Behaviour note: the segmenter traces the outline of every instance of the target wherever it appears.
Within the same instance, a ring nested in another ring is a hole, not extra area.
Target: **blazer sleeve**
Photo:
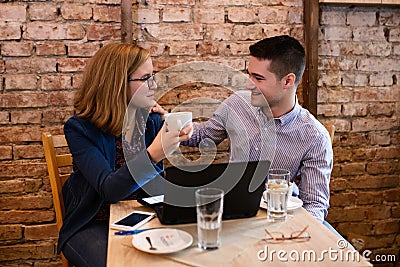
[[[111,203],[116,202],[125,198],[134,192],[143,185],[158,176],[162,169],[151,162],[145,149],[139,153],[120,168],[115,173],[111,166],[115,165],[110,163],[116,159],[110,155],[115,155],[115,151],[110,153],[110,150],[115,150],[115,137],[109,138],[97,128],[92,125],[88,126],[76,119],[69,119],[64,126],[64,132],[71,152],[73,157],[74,172],[81,172],[77,177],[83,177],[98,193],[104,200]],[[98,133],[94,133],[97,129]]]

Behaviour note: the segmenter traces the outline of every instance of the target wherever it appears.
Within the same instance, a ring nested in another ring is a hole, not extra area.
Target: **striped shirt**
[[[194,124],[194,131],[190,140],[181,143],[184,145],[204,147],[213,147],[228,137],[230,142],[230,161],[248,161],[271,160],[271,168],[282,168],[290,170],[292,182],[300,175],[301,179],[299,185],[299,196],[303,203],[303,207],[321,222],[326,217],[329,206],[329,184],[333,163],[333,155],[330,137],[325,127],[307,110],[303,108],[296,102],[293,110],[279,118],[274,118],[269,114],[265,115],[259,107],[252,106],[250,100],[250,91],[236,91],[221,104],[208,121]]]

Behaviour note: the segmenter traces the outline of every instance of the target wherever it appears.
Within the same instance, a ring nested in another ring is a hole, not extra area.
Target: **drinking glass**
[[[197,218],[198,242],[199,248],[206,250],[212,249],[216,249],[220,246],[221,242],[220,231],[221,233],[222,223],[223,203],[224,191],[217,188],[203,188],[201,189],[197,189],[195,193],[196,202]]]
[[[267,220],[270,222],[274,222],[285,221],[287,217],[287,208],[289,189],[290,171],[283,169],[270,169],[268,172],[266,187],[267,214]]]

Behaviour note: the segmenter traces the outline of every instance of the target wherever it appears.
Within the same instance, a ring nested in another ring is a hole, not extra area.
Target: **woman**
[[[73,172],[62,188],[66,213],[59,237],[58,252],[62,251],[66,258],[76,266],[106,266],[106,261],[109,217],[109,204],[128,198],[134,198],[139,188],[155,178],[163,171],[162,159],[177,149],[181,141],[188,140],[193,126],[189,125],[180,132],[166,131],[159,114],[153,112],[149,117],[147,110],[153,106],[164,111],[153,100],[155,85],[152,61],[148,51],[138,46],[127,44],[108,44],[101,48],[90,61],[83,76],[82,86],[77,91],[74,103],[76,114],[65,123],[64,131],[73,159]],[[124,124],[124,117],[128,118]]]

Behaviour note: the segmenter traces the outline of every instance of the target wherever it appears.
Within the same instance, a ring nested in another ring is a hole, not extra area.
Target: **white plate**
[[[177,252],[186,248],[190,246],[193,241],[193,237],[188,233],[184,231],[176,229],[166,228],[160,228],[142,232],[133,236],[132,243],[135,248],[142,251],[154,254],[165,254],[170,253]],[[157,250],[150,250],[150,246],[145,237],[150,237],[153,246]]]
[[[289,199],[287,210],[289,211],[294,210],[298,208],[302,207],[303,203],[304,202],[300,199],[296,197],[291,196]],[[260,207],[264,209],[267,209],[267,202],[263,200],[265,199],[263,197],[261,200]]]

